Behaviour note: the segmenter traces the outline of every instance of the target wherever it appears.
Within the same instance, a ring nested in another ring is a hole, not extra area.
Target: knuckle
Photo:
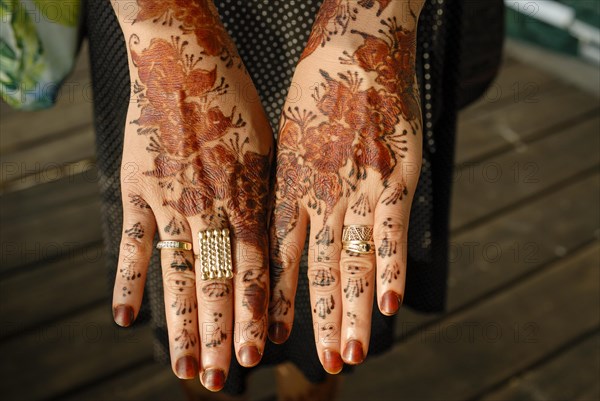
[[[218,280],[212,281],[207,281],[202,284],[199,289],[199,298],[203,301],[210,303],[229,300],[232,296],[232,287],[231,283]]]
[[[307,270],[307,276],[309,280],[310,285],[315,288],[323,290],[330,290],[335,289],[339,287],[340,279],[340,270],[336,268],[334,269],[331,265],[317,264],[319,265],[310,266]]]
[[[135,262],[139,258],[149,252],[151,245],[149,245],[144,241],[127,237],[123,237],[120,247],[120,251],[121,259],[126,262]]]
[[[175,270],[169,269],[163,273],[164,291],[174,295],[188,295],[195,292],[195,274],[189,271],[185,272],[179,272]]]
[[[387,217],[374,231],[374,241],[382,241],[386,239],[395,238],[400,238],[404,236],[407,228],[404,223],[405,219],[401,217],[397,218]]]
[[[372,258],[368,257],[353,257],[350,259],[344,260],[341,264],[341,272],[346,275],[361,277],[369,275],[373,273],[375,268],[375,264]]]

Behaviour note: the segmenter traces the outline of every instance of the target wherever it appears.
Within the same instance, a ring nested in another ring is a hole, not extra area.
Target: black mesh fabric
[[[409,256],[405,304],[419,311],[438,312],[444,310],[446,295],[448,233],[448,218],[457,106],[457,86],[460,48],[459,44],[461,0],[430,0],[422,12],[419,28],[418,76],[423,99],[424,127],[423,169],[412,209],[409,232]],[[86,8],[86,28],[89,41],[94,94],[95,126],[97,134],[97,155],[104,220],[103,226],[110,283],[114,281],[122,221],[119,171],[130,85],[124,38],[108,0],[89,1]],[[216,4],[255,83],[272,124],[276,126],[295,65],[302,51],[320,3],[316,0],[217,0]],[[296,302],[295,320],[290,339],[280,347],[268,342],[261,366],[288,361],[294,362],[311,381],[323,381],[326,374],[318,360],[314,341],[305,259],[302,264]],[[143,308],[137,323],[151,321],[156,339],[155,353],[158,360],[168,361],[168,344],[162,293],[162,279],[156,253],[149,270]],[[371,341],[368,355],[374,355],[386,351],[393,343],[394,318],[382,316],[374,304]],[[245,385],[245,377],[249,370],[238,365],[234,357],[225,390],[234,393],[243,392]]]

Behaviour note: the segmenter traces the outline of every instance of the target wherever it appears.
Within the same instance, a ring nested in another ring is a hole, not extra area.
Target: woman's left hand
[[[393,315],[401,304],[405,280],[407,231],[411,204],[420,172],[422,131],[419,94],[415,73],[417,19],[423,4],[423,0],[371,1],[325,0],[319,12],[305,51],[296,70],[280,127],[277,157],[276,201],[271,222],[271,293],[269,338],[276,343],[283,343],[289,335],[293,321],[293,310],[300,260],[309,224],[308,276],[317,350],[325,371],[338,374],[344,363],[359,364],[365,359],[370,337],[372,305],[376,287],[379,310],[386,315]]]

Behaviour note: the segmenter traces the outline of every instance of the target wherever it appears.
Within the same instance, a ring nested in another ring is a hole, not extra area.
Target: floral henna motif
[[[322,80],[313,91],[314,112],[289,107],[283,112],[278,145],[278,166],[276,187],[277,205],[274,211],[276,216],[275,239],[283,238],[294,229],[298,222],[300,199],[310,209],[323,218],[323,228],[316,237],[318,244],[327,244],[331,236],[328,219],[334,208],[342,198],[348,198],[357,192],[370,171],[379,173],[387,196],[381,201],[387,205],[396,203],[408,194],[403,177],[390,178],[407,154],[409,132],[418,135],[421,121],[419,94],[415,76],[415,58],[416,32],[399,26],[395,17],[380,21],[382,28],[377,36],[351,29],[347,32],[341,16],[348,15],[348,2],[344,0],[324,2],[312,34],[322,38],[324,32],[336,32],[327,26],[342,26],[342,33],[356,35],[362,39],[353,51],[342,53],[340,64],[354,67],[350,70],[334,74],[319,69]],[[355,214],[365,216],[373,211],[365,194],[359,194],[350,208]],[[366,0],[352,3],[368,9],[379,3],[379,14],[391,1]],[[279,266],[280,250],[275,242],[272,258],[275,266]],[[406,123],[408,129],[402,128],[401,123]]]
[[[178,0],[137,0],[140,11],[137,15],[134,23],[149,21],[168,26],[178,25],[179,30],[186,34],[193,34],[202,50],[203,55],[219,57],[229,67],[235,65],[242,67],[241,60],[224,27],[221,23],[218,13],[211,0],[182,1]]]
[[[313,25],[311,34],[300,60],[301,61],[313,53],[319,46],[324,47],[331,39],[333,35],[344,35],[351,21],[356,20],[359,10],[356,4],[366,9],[371,9],[376,3],[380,4],[377,13],[378,17],[389,4],[392,0],[360,0],[357,2],[354,0],[325,0],[321,7]]]
[[[139,126],[137,133],[149,138],[147,149],[154,157],[154,169],[145,172],[146,176],[157,178],[164,195],[163,205],[168,206],[185,217],[198,216],[209,226],[221,226],[230,224],[235,230],[236,238],[262,249],[266,244],[265,236],[256,233],[264,232],[269,157],[247,149],[249,145],[249,137],[241,135],[246,124],[240,113],[236,113],[235,107],[228,113],[222,113],[220,99],[227,91],[229,87],[224,78],[218,78],[217,67],[208,70],[200,67],[199,59],[187,52],[188,42],[178,37],[172,37],[171,41],[153,38],[148,47],[141,50],[136,49],[137,38],[133,35],[130,41],[132,60],[138,71],[139,80],[136,100],[141,110],[139,118],[132,122]],[[176,220],[172,220],[164,231],[173,234],[181,233],[184,229]]]
[[[384,87],[390,93],[395,94],[400,98],[397,104],[405,121],[411,124],[413,134],[417,134],[418,124],[421,118],[421,112],[418,87],[415,78],[414,71],[416,60],[415,50],[417,39],[415,30],[405,29],[397,23],[397,19],[394,17],[380,22],[388,29],[380,31],[384,36],[376,36],[355,30],[351,33],[362,35],[364,42],[352,55],[344,51],[345,57],[341,60],[343,64],[357,65],[365,71],[377,73],[376,82]]]

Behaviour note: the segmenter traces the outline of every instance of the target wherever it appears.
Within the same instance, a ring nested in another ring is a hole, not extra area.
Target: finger
[[[392,315],[396,313],[401,305],[404,297],[407,262],[407,246],[409,218],[413,195],[417,183],[419,167],[418,165],[403,164],[403,175],[397,181],[391,182],[383,192],[377,204],[375,211],[374,235],[377,263],[377,299],[379,310],[385,315]],[[414,171],[410,170],[411,166]]]
[[[200,376],[202,384],[210,391],[218,391],[223,388],[228,374],[231,358],[233,323],[233,288],[231,279],[202,279],[202,261],[197,257],[196,262],[197,280],[196,291],[199,304],[198,316],[199,320],[200,346],[200,355],[201,359]],[[190,223],[194,234],[194,248],[197,255],[204,251],[199,248],[199,232],[208,233],[209,227],[201,221],[193,219]],[[204,242],[203,249],[210,247],[208,242]]]
[[[165,308],[165,314],[168,331],[172,369],[180,379],[193,379],[198,373],[199,348],[198,319],[196,293],[196,281],[193,255],[193,251],[170,249],[160,249]],[[184,218],[180,217],[165,218],[158,216],[159,227],[169,227],[169,224],[178,226],[176,230],[169,229],[161,231],[161,240],[170,240],[192,242],[191,232]]]
[[[371,329],[371,321],[374,293],[375,253],[362,254],[343,250],[341,254],[340,271],[343,309],[341,331],[341,346],[343,351],[342,356],[345,362],[349,364],[358,364],[363,362],[367,354]],[[354,227],[357,233],[372,229],[374,216],[372,212],[373,199],[365,192],[353,197],[349,202],[350,206],[345,216],[344,225],[347,229]],[[372,232],[356,236],[365,240],[372,236]]]
[[[340,282],[340,267],[341,237],[343,218],[343,213],[337,213],[329,216],[324,227],[323,222],[323,216],[311,214],[311,226],[308,257],[308,278],[317,350],[321,363],[327,372],[333,374],[339,373],[343,367],[343,362],[340,353],[340,329],[342,321],[342,316]]]
[[[234,271],[234,316],[236,335],[235,349],[238,361],[242,366],[249,367],[257,365],[262,357],[267,333],[267,311],[269,291],[269,278],[267,254],[268,250],[266,224],[259,223],[260,216],[256,222],[249,222],[243,223],[241,219],[233,219],[232,226],[232,244]]]
[[[298,201],[281,200],[281,202],[277,202],[273,211],[270,230],[271,237],[270,292],[269,317],[269,337],[272,342],[280,344],[286,341],[291,331],[294,318],[294,303],[298,280],[298,272],[306,237],[306,231],[308,219],[308,214]]]
[[[123,207],[123,231],[120,246],[119,257],[113,294],[113,316],[116,323],[124,327],[130,326],[138,315],[142,301],[147,270],[153,247],[153,240],[156,229],[155,218],[148,204],[138,195],[128,194],[129,202],[125,199]]]

